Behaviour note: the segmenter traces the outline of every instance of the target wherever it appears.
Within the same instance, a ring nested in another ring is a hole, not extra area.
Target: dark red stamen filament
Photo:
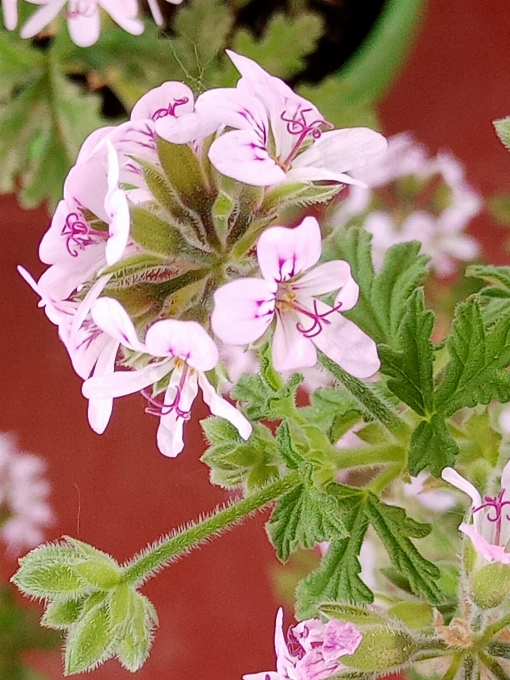
[[[484,503],[471,511],[474,513],[480,511],[478,510],[489,508],[489,512],[485,515],[488,521],[496,523],[496,529],[495,544],[498,545],[500,544],[501,535],[502,515],[504,507],[510,505],[510,501],[504,500],[505,489],[502,489],[497,496],[493,498],[488,496],[484,497]],[[510,521],[510,515],[506,515],[506,519]],[[489,514],[491,510],[495,511],[493,515]]]
[[[172,103],[168,103],[168,107],[158,109],[152,114],[151,119],[154,121],[167,116],[176,116],[175,111],[176,108],[189,102],[189,97],[185,97],[176,100]]]

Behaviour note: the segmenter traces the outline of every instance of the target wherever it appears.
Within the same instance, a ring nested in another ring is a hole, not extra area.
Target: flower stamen
[[[172,102],[174,103],[169,103],[167,107],[158,109],[152,114],[151,118],[154,122],[162,118],[167,116],[171,116],[176,117],[175,111],[177,107],[187,104],[189,101],[189,97],[182,97],[181,99],[177,99]]]
[[[322,133],[321,126],[326,126],[329,130],[335,126],[322,119],[316,119],[310,122],[307,121],[306,114],[312,111],[312,108],[304,108],[298,107],[294,114],[288,115],[286,110],[281,113],[280,118],[287,123],[286,129],[289,134],[298,136],[297,140],[288,156],[282,166],[288,168],[295,157],[306,138],[310,135],[315,139],[321,138]]]
[[[67,250],[72,257],[78,257],[79,251],[83,251],[87,246],[96,243],[100,239],[104,237],[103,233],[91,229],[80,215],[76,212],[68,213],[61,235],[66,237],[66,246]]]
[[[486,515],[486,519],[491,522],[496,523],[496,531],[495,542],[498,546],[500,543],[502,523],[503,508],[510,505],[510,500],[504,500],[505,493],[505,489],[502,489],[496,497],[485,496],[483,504],[477,507],[472,510],[473,513],[477,512],[482,509],[489,509]],[[507,514],[505,519],[510,520],[510,515]],[[491,509],[493,513],[491,516]]]
[[[142,394],[154,408],[150,407],[145,408],[145,412],[159,417],[168,415],[172,412],[175,412],[177,418],[181,418],[186,421],[191,418],[191,414],[190,410],[184,410],[178,405],[181,399],[184,386],[186,381],[188,369],[188,365],[184,363],[184,367],[178,385],[177,384],[175,395],[171,403],[167,404],[151,396],[147,390],[141,390]]]

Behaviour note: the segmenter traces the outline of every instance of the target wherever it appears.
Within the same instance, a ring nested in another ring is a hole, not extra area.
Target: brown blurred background
[[[85,400],[80,395],[80,379],[75,375],[54,328],[37,307],[37,298],[14,270],[20,262],[36,276],[43,272],[37,256],[38,243],[49,223],[45,211],[22,212],[12,197],[0,197],[0,280],[3,293],[0,299],[0,371],[3,393],[0,414],[0,430],[16,433],[23,449],[42,455],[48,462],[53,492],[51,501],[59,521],[47,538],[70,534],[91,543],[123,560],[163,533],[226,500],[226,493],[209,485],[207,468],[198,461],[204,447],[197,419],[205,411],[197,407],[194,420],[187,425],[188,448],[177,460],[168,460],[157,452],[155,441],[156,418],[143,414],[144,400],[138,396],[118,400],[108,432],[99,438],[87,427]],[[490,121],[510,113],[510,7],[507,0],[430,0],[412,56],[381,110],[386,134],[410,130],[434,152],[447,147],[465,163],[469,182],[484,195],[510,190],[510,157],[497,140]],[[263,514],[175,564],[144,588],[159,613],[160,625],[150,660],[138,675],[141,680],[181,679],[237,680],[245,673],[275,668],[272,641],[276,603],[267,571],[276,563],[263,531]],[[509,259],[504,247],[505,230],[492,226],[487,215],[476,218],[472,230],[483,244],[486,256],[501,264]],[[63,677],[59,653],[32,660],[54,680]],[[112,660],[90,676],[98,680],[129,678],[130,674]],[[5,579],[15,571],[15,562],[4,562],[2,568]]]

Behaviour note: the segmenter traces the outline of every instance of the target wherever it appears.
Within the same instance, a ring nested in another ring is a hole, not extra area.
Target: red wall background
[[[187,425],[188,448],[176,461],[160,456],[155,445],[156,419],[143,414],[144,400],[138,396],[118,400],[107,433],[100,437],[91,432],[86,421],[86,404],[80,393],[80,383],[52,326],[38,309],[36,297],[14,270],[20,262],[36,276],[43,271],[37,257],[37,245],[49,222],[45,211],[22,212],[12,197],[0,197],[0,320],[0,373],[1,387],[0,430],[17,433],[22,448],[42,455],[49,462],[49,475],[53,486],[52,503],[59,521],[47,538],[70,534],[91,543],[123,560],[162,534],[225,501],[226,493],[209,485],[207,468],[198,460],[204,448],[197,417]],[[468,180],[484,194],[510,190],[510,155],[500,145],[492,129],[491,120],[510,114],[510,9],[507,0],[431,0],[413,54],[381,111],[387,134],[411,129],[433,152],[448,147],[466,164]],[[269,585],[268,570],[275,561],[263,530],[264,516],[258,516],[168,568],[144,588],[159,612],[160,625],[150,660],[138,675],[141,680],[193,679],[206,676],[210,680],[237,680],[245,673],[274,668],[272,642],[274,617],[277,605]],[[503,246],[506,231],[492,227],[486,215],[476,219],[472,230],[483,243],[487,255],[500,264],[508,259]],[[95,680],[114,680],[132,677],[112,660],[89,676]],[[54,680],[63,677],[59,653],[34,660]],[[5,578],[17,567],[13,561],[2,564]]]

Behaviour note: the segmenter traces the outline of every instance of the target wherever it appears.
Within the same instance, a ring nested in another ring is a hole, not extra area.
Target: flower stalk
[[[299,482],[298,473],[290,473],[282,479],[239,501],[214,512],[205,519],[199,522],[193,523],[183,531],[169,537],[161,539],[133,559],[125,568],[123,581],[130,585],[138,586],[153,576],[171,561],[192,549],[210,537],[221,532],[231,525],[239,522],[249,515],[261,509],[295,487]]]

